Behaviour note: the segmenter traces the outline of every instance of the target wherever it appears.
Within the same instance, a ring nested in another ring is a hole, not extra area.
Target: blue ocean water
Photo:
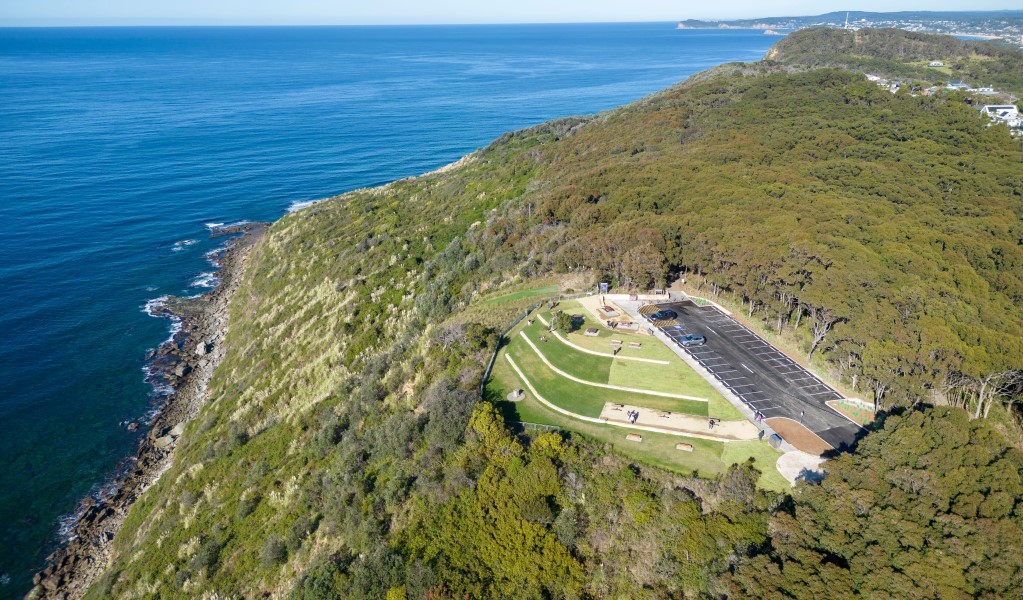
[[[153,391],[143,380],[144,355],[168,336],[169,322],[146,316],[141,307],[159,295],[201,293],[211,267],[202,256],[219,243],[209,239],[207,224],[276,219],[292,204],[432,170],[478,148],[502,133],[552,118],[599,111],[634,100],[721,62],[758,59],[777,38],[750,31],[676,31],[671,24],[403,27],[0,29],[0,434],[0,598],[21,595],[56,540],[59,523],[86,493],[94,493],[138,441],[119,422],[138,418],[153,409]]]

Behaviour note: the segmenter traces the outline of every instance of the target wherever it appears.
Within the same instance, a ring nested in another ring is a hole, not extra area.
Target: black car
[[[700,335],[696,334],[691,334],[683,337],[678,340],[678,344],[684,347],[689,346],[697,346],[704,345],[707,341],[705,336]]]
[[[666,310],[661,310],[652,314],[647,317],[652,321],[657,321],[668,320],[677,318],[678,314],[674,311],[665,309]]]

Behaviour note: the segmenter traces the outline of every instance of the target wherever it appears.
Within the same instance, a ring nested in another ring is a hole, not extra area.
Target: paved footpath
[[[749,440],[756,439],[760,431],[758,427],[745,420],[737,421],[723,421],[716,419],[714,427],[709,427],[710,418],[653,409],[646,407],[613,403],[605,403],[600,419],[618,424],[628,424],[628,413],[634,411],[639,412],[635,425],[667,428],[675,430],[712,435],[735,440]]]

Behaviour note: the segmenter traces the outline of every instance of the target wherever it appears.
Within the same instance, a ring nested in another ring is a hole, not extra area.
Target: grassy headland
[[[135,505],[114,544],[114,561],[89,597],[516,598],[767,596],[877,595],[896,588],[902,597],[1011,596],[1015,589],[1022,526],[1012,500],[1023,495],[1023,458],[982,419],[968,420],[963,409],[938,409],[887,418],[853,456],[833,461],[823,487],[800,486],[789,496],[757,488],[764,450],[694,445],[693,466],[615,445],[597,428],[574,435],[512,435],[493,405],[478,398],[482,372],[505,325],[536,297],[501,291],[506,282],[566,273],[642,290],[686,270],[706,274],[708,284],[796,335],[810,352],[824,354],[837,373],[894,410],[935,398],[983,412],[1005,399],[983,383],[1023,365],[1023,147],[955,97],[911,98],[882,91],[855,72],[837,69],[768,73],[764,67],[735,65],[594,118],[561,120],[506,135],[454,169],[328,200],[280,219],[255,249],[231,308],[226,357],[214,376],[206,409],[187,427],[171,469]],[[519,421],[555,422],[540,406],[518,404]],[[726,470],[734,451],[759,458]],[[503,298],[507,303],[471,303],[475,297]]]

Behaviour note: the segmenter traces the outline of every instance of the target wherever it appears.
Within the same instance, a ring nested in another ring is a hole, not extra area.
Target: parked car
[[[674,319],[678,317],[678,315],[675,311],[664,309],[666,310],[661,310],[650,315],[647,317],[652,321],[658,321]]]
[[[704,345],[707,341],[705,336],[700,335],[696,334],[691,334],[683,337],[679,340],[679,344],[684,347],[689,346],[697,346]]]

